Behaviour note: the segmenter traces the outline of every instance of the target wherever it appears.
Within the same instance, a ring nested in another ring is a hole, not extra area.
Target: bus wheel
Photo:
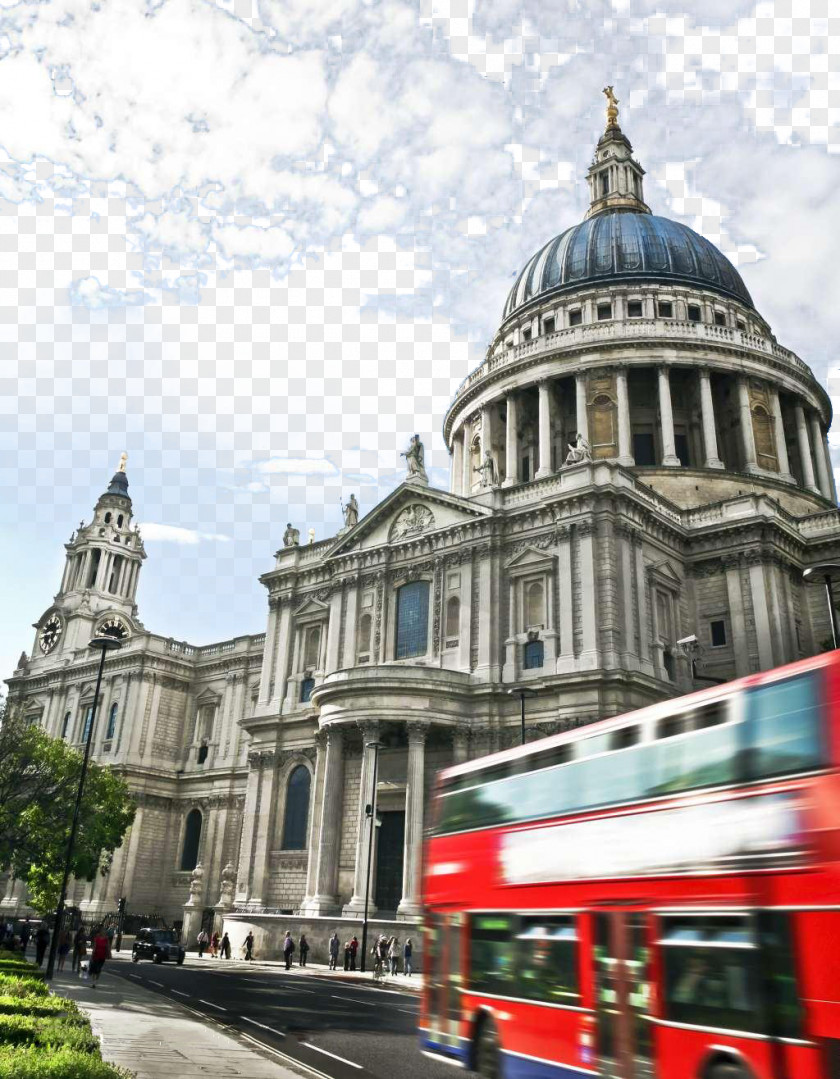
[[[492,1019],[488,1018],[480,1025],[475,1052],[475,1070],[485,1079],[501,1079],[498,1039]]]
[[[739,1064],[731,1061],[714,1064],[707,1073],[707,1079],[752,1079],[752,1075]]]

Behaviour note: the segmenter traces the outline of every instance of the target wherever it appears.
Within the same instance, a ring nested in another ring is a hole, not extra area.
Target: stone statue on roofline
[[[351,529],[358,523],[359,515],[359,506],[355,494],[351,494],[347,504],[342,506],[343,515],[346,529]]]
[[[481,475],[481,487],[495,487],[499,485],[499,475],[497,466],[489,448],[485,453],[484,459],[480,465],[473,470]]]
[[[581,433],[578,433],[574,444],[568,443],[568,453],[565,460],[564,465],[571,465],[588,462],[591,462],[592,458],[590,445]]]
[[[429,483],[424,463],[424,448],[418,434],[414,434],[411,439],[407,450],[399,455],[406,458],[406,465],[407,469],[406,482]]]
[[[292,527],[290,523],[287,523],[286,529],[283,535],[283,543],[284,547],[298,546],[300,539],[300,530]]]

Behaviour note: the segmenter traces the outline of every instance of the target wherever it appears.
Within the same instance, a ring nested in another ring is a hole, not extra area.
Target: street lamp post
[[[508,694],[512,696],[519,696],[520,700],[521,738],[521,744],[525,745],[525,703],[526,697],[537,697],[538,695],[535,690],[521,687],[507,690]]]
[[[374,749],[374,759],[372,783],[372,803],[366,806],[366,814],[369,819],[368,854],[367,859],[364,912],[361,947],[361,959],[360,970],[364,973],[366,969],[369,905],[373,844],[376,820],[377,780],[379,751],[382,747],[382,743],[377,740],[365,744],[365,749]]]
[[[833,648],[837,650],[840,639],[840,628],[834,602],[831,578],[833,573],[840,573],[840,564],[830,563],[825,563],[807,568],[803,573],[803,580],[812,582],[822,575],[824,584],[830,619]]]
[[[86,734],[85,748],[65,857],[64,871],[59,900],[56,911],[46,971],[46,978],[51,979],[54,975],[54,971],[59,937],[63,922],[67,888],[71,870],[73,851],[75,843],[86,775],[88,766],[104,665],[107,652],[121,648],[121,642],[115,637],[103,634],[92,639],[87,647],[101,652],[100,660],[91,713],[91,717]]]

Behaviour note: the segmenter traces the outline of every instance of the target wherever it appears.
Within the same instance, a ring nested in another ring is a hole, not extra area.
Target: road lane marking
[[[227,1012],[228,1009],[201,998],[197,998],[199,1003],[203,1003],[216,1009],[225,1012]]]
[[[300,1042],[301,1045],[328,1056],[336,1060],[359,1070],[363,1070],[361,1065],[308,1042]]]
[[[372,1002],[361,1000],[358,998],[339,996],[331,993],[331,998],[346,1001],[350,1001],[363,1004],[366,1006],[377,1007],[376,1002]]]
[[[141,976],[129,973],[128,976],[129,977],[135,980],[142,981],[144,980]]]
[[[273,1054],[289,1064],[294,1064],[296,1068],[318,1079],[333,1079],[327,1073],[320,1071],[312,1066],[301,1061],[298,1057],[294,1057],[275,1048],[243,1031],[236,1031],[236,1034],[241,1038],[259,1047],[264,1050]]]
[[[175,994],[189,999],[190,995],[190,994],[174,989],[170,990]]]
[[[159,982],[149,979],[146,980],[151,984],[160,988],[164,988],[164,984]]]
[[[287,1037],[284,1033],[269,1026],[242,1015],[243,1020],[283,1038]]]

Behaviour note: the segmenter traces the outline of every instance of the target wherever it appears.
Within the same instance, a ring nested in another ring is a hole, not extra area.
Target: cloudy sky
[[[399,453],[415,430],[425,440],[432,481],[445,487],[448,459],[440,433],[443,414],[460,380],[480,361],[515,273],[540,244],[580,219],[587,205],[583,177],[604,122],[603,85],[615,84],[624,128],[647,172],[646,197],[654,211],[688,223],[718,244],[737,266],[780,340],[803,356],[830,390],[840,325],[840,27],[826,0],[756,4],[742,0],[311,0],[63,0],[0,2],[0,669],[8,674],[59,585],[65,540],[92,508],[125,449],[132,495],[148,551],[139,589],[140,616],[149,629],[198,644],[265,628],[265,600],[256,576],[270,567],[287,520],[322,539],[341,524],[339,500],[356,491],[363,514],[401,479]]]

